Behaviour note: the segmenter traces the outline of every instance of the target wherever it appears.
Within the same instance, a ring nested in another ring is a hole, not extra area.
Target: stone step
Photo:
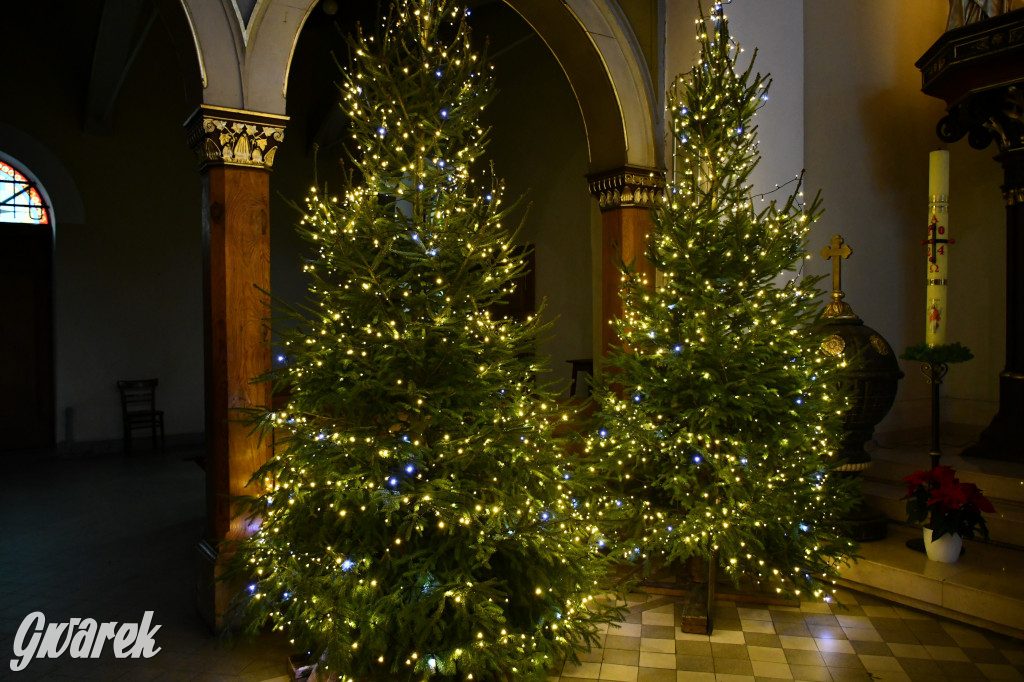
[[[989,531],[989,541],[995,544],[1024,549],[1024,503],[1017,501],[994,497],[989,497],[995,507],[996,513],[983,515]],[[903,498],[906,492],[906,486],[902,483],[865,477],[863,487],[867,507],[884,514],[894,523],[902,524],[906,523],[906,502]]]
[[[964,540],[965,551],[956,564],[946,564],[930,561],[923,553],[907,548],[906,541],[921,538],[921,529],[891,524],[886,540],[862,543],[860,551],[861,559],[841,570],[840,584],[851,589],[869,593],[892,601],[1015,637],[1024,638],[1024,550]]]
[[[1015,502],[1024,506],[1024,463],[1006,462],[973,458],[967,459],[960,457],[957,450],[942,455],[940,464],[954,467],[960,480],[975,483],[989,498]],[[919,469],[930,468],[930,460],[925,449],[918,447],[902,447],[900,448],[878,449],[871,452],[872,464],[863,474],[867,479],[899,483],[901,479]]]

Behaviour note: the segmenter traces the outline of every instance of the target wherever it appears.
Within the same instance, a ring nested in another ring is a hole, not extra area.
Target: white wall
[[[810,186],[822,187],[826,215],[813,231],[811,243],[824,245],[831,233],[842,233],[855,252],[844,268],[844,288],[849,302],[866,323],[882,333],[897,352],[924,339],[925,253],[920,243],[926,232],[928,152],[941,146],[934,129],[944,112],[944,103],[921,93],[920,73],[913,63],[940,37],[945,27],[947,4],[921,0],[907,0],[897,3],[867,3],[860,0],[805,2],[806,161]],[[976,360],[951,368],[943,389],[947,421],[984,426],[996,410],[998,373],[1004,360],[1003,215],[999,166],[990,159],[995,150],[975,151],[963,140],[949,147],[951,154],[950,223],[957,244],[950,249],[949,341],[961,341],[976,351]],[[877,430],[881,433],[925,426],[929,422],[928,389],[916,363],[900,362],[907,376],[901,382],[896,405]],[[828,265],[816,257],[814,270],[824,273]]]
[[[762,163],[752,176],[756,192],[768,191],[806,168],[805,195],[822,192],[824,216],[810,233],[808,273],[826,274],[831,268],[818,254],[833,234],[841,233],[855,251],[843,269],[843,289],[858,315],[888,340],[898,354],[924,336],[925,253],[920,245],[927,219],[927,155],[941,145],[934,131],[946,105],[920,92],[920,72],[913,64],[945,31],[947,4],[920,0],[887,3],[852,0],[735,0],[726,7],[731,34],[749,54],[758,47],[757,70],[772,74],[770,100],[757,117]],[[984,426],[995,412],[1004,353],[1005,234],[1000,167],[991,158],[997,150],[976,151],[962,141],[948,146],[951,153],[951,230],[958,243],[951,249],[950,341],[960,341],[974,350],[976,360],[952,368],[943,387],[944,418],[953,423]],[[896,405],[877,430],[881,433],[921,428],[929,422],[928,389],[915,363],[900,362],[907,377],[901,382]],[[692,29],[697,12],[693,0],[668,0],[665,50],[669,77],[691,67],[698,52]]]
[[[804,168],[804,143],[803,139],[804,107],[803,98],[804,76],[803,53],[803,0],[735,0],[726,7],[730,34],[743,50],[739,64],[745,68],[757,48],[756,70],[763,75],[770,75],[773,81],[766,106],[755,116],[754,123],[758,126],[761,160],[751,177],[755,193],[765,193],[790,180]],[[689,70],[698,57],[699,46],[695,36],[695,21],[698,16],[695,0],[669,0],[667,5],[666,40],[667,81],[663,86],[666,90],[678,74]]]

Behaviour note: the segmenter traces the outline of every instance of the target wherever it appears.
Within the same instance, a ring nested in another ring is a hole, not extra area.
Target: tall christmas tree
[[[655,287],[628,264],[624,267],[624,318],[615,324],[624,348],[612,352],[598,398],[602,406],[588,447],[594,469],[611,482],[602,516],[611,522],[627,556],[670,564],[696,557],[715,562],[738,583],[744,578],[787,594],[829,596],[819,576],[834,576],[836,564],[850,554],[851,544],[842,537],[836,525],[851,503],[845,482],[834,474],[844,399],[836,394],[836,367],[826,362],[813,326],[820,306],[814,278],[799,278],[793,272],[804,257],[808,227],[819,215],[818,199],[803,206],[799,188],[781,204],[774,201],[757,210],[748,178],[759,157],[753,116],[767,99],[768,80],[749,68],[737,72],[738,47],[730,41],[721,5],[715,4],[709,21],[702,12],[698,27],[700,63],[677,79],[668,95],[676,152],[664,200],[652,213],[653,226],[647,256],[660,274]]]
[[[349,38],[352,63],[342,74],[343,108],[351,121],[353,176],[339,200],[313,193],[300,230],[316,252],[305,268],[311,279],[308,306],[279,330],[289,362],[278,378],[289,387],[287,405],[261,419],[277,436],[275,455],[256,475],[267,491],[247,504],[259,527],[238,551],[250,581],[242,611],[255,629],[268,621],[314,652],[323,672],[357,680],[466,679],[542,679],[546,668],[596,641],[596,626],[618,614],[594,601],[603,572],[587,524],[577,514],[576,480],[553,430],[561,416],[534,379],[540,368],[533,352],[539,327],[537,319],[517,320],[501,314],[501,303],[524,270],[498,184],[477,168],[486,133],[477,120],[491,97],[491,69],[472,49],[464,12],[447,0],[397,0],[378,35]]]

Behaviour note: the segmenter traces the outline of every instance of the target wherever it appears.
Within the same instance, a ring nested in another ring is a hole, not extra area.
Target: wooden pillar
[[[612,321],[623,317],[623,302],[620,295],[622,284],[620,264],[631,264],[653,288],[655,281],[655,268],[646,258],[648,236],[651,224],[650,210],[663,194],[665,171],[654,169],[627,166],[611,172],[589,177],[591,191],[598,200],[602,214],[602,248],[601,267],[602,299],[601,342],[602,354],[606,354],[610,346],[619,342]]]
[[[983,431],[978,443],[964,450],[961,455],[1024,462],[1024,434],[1021,430],[1021,420],[1024,416],[1024,124],[1017,133],[1018,146],[995,157],[1004,169],[1003,195],[1006,201],[1006,331],[1005,366],[999,377],[999,410],[988,427]]]
[[[199,158],[202,181],[202,221],[204,252],[204,320],[206,443],[206,528],[198,547],[199,579],[196,601],[201,614],[217,631],[226,627],[225,614],[237,587],[220,579],[231,556],[226,543],[246,537],[245,518],[235,517],[233,497],[256,492],[248,485],[253,473],[271,456],[271,443],[252,436],[243,409],[270,405],[270,385],[251,381],[271,369],[270,335],[264,320],[269,316],[267,294],[270,290],[269,174],[278,145],[282,142],[286,117],[202,106],[185,123],[190,143]]]

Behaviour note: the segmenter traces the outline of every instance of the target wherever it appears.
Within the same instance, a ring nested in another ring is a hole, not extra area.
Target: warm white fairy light
[[[667,107],[674,135],[673,164],[663,200],[656,206],[649,258],[659,271],[658,287],[649,287],[637,273],[625,272],[625,318],[615,324],[627,350],[611,363],[616,368],[601,399],[607,418],[588,444],[594,470],[620,482],[615,493],[603,498],[602,519],[632,519],[632,534],[621,537],[623,558],[659,557],[669,560],[715,556],[726,573],[792,593],[823,595],[829,590],[817,579],[850,553],[851,544],[838,535],[834,511],[845,503],[830,499],[838,484],[832,476],[843,398],[831,395],[834,366],[824,366],[816,343],[806,329],[818,311],[814,286],[795,277],[780,287],[774,284],[779,273],[802,262],[806,235],[818,211],[817,201],[806,207],[798,186],[790,198],[757,208],[747,179],[758,157],[755,127],[749,122],[766,100],[767,80],[751,70],[736,71],[738,48],[730,39],[721,3],[714,6],[710,20],[696,22],[702,47],[700,63],[673,84]]]
[[[543,325],[537,316],[510,320],[497,305],[513,288],[526,263],[514,244],[502,186],[479,167],[485,133],[477,118],[490,96],[491,67],[474,55],[461,11],[449,0],[398,0],[378,37],[358,35],[352,46],[353,65],[342,78],[342,108],[350,117],[355,182],[335,199],[311,189],[301,227],[316,251],[304,269],[311,281],[308,309],[295,329],[281,331],[287,359],[279,374],[291,387],[288,402],[263,418],[264,425],[275,432],[275,457],[258,473],[267,492],[251,505],[261,523],[241,552],[253,576],[250,608],[319,652],[326,648],[325,666],[343,679],[387,675],[400,679],[437,675],[486,680],[543,670],[582,641],[590,641],[608,610],[594,602],[600,574],[590,563],[599,530],[582,516],[579,491],[566,453],[551,433],[568,416],[544,399],[535,379],[541,364],[529,354]],[[395,621],[420,617],[414,629]],[[386,633],[404,633],[397,643]]]

